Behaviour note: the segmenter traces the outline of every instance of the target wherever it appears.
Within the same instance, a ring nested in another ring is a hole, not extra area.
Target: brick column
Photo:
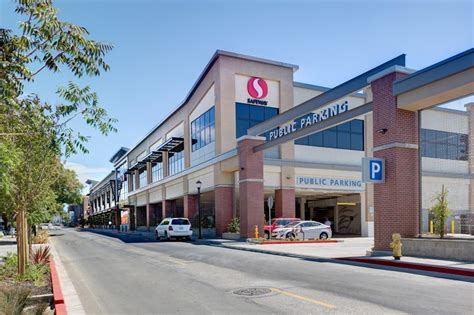
[[[215,195],[215,212],[216,232],[217,236],[221,236],[224,231],[225,233],[227,229],[227,225],[231,222],[233,215],[234,202],[233,201],[234,188],[227,186],[217,186],[214,191]]]
[[[196,195],[185,195],[184,198],[184,217],[188,218],[188,219],[192,220],[197,213],[198,209],[198,203],[197,205],[198,200],[198,196]]]
[[[292,189],[283,188],[275,190],[275,217],[278,218],[280,217],[293,218],[295,217],[295,191],[296,190]]]
[[[387,250],[391,241],[391,235],[398,232],[404,237],[415,237],[419,232],[419,183],[418,116],[417,112],[397,109],[397,100],[392,94],[392,82],[406,75],[398,72],[391,72],[375,79],[371,83],[373,95],[373,130],[374,156],[378,158],[384,158],[386,162],[386,183],[374,184],[374,203],[375,209],[374,228],[375,250]],[[382,129],[387,129],[385,135],[377,131]]]
[[[162,212],[163,218],[167,217],[171,217],[175,215],[176,211],[176,200],[164,200],[162,203]]]
[[[263,165],[263,151],[255,153],[253,150],[255,146],[264,142],[266,138],[260,137],[246,136],[237,139],[238,145],[238,154],[240,170],[239,172],[240,212],[240,231],[241,237],[248,238],[255,238],[255,226],[258,226],[259,234],[263,236],[264,214],[264,204]]]
[[[474,173],[474,101],[465,105],[466,109],[469,114],[468,121],[468,152],[469,172],[471,176],[470,182],[469,207],[470,213],[474,213],[474,180],[472,176]]]
[[[147,201],[146,208],[146,225],[147,231],[150,231],[150,213],[151,213],[150,209],[150,205]]]

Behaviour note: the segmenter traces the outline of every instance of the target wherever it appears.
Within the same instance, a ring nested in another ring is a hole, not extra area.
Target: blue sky
[[[66,162],[76,170],[82,180],[103,177],[113,166],[107,161],[120,146],[131,147],[183,100],[215,50],[221,49],[300,65],[300,70],[294,74],[297,81],[332,87],[385,61],[402,53],[407,53],[407,67],[419,69],[463,51],[474,46],[474,1],[359,1],[185,1],[63,0],[55,1],[62,19],[84,26],[89,30],[93,39],[112,43],[116,48],[106,57],[112,69],[98,78],[85,78],[77,81],[84,85],[91,85],[98,93],[102,104],[112,117],[118,118],[118,133],[105,137],[77,122],[73,125],[92,137],[89,143],[90,154],[73,156]],[[41,74],[27,91],[37,93],[45,100],[56,104],[55,89],[74,78],[66,71],[60,74]],[[22,18],[14,13],[14,1],[0,0],[0,26],[15,29]]]

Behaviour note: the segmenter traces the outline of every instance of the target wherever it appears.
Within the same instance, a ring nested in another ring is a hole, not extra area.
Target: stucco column
[[[469,207],[470,212],[474,214],[474,179],[472,176],[474,173],[474,101],[465,105],[466,109],[469,114],[468,121],[468,152],[469,172],[471,176],[470,182]]]
[[[275,190],[275,217],[278,218],[282,217],[287,218],[295,218],[295,189],[282,188]]]
[[[217,236],[221,236],[223,232],[226,232],[227,226],[231,221],[233,217],[234,209],[234,201],[233,197],[234,193],[234,186],[215,186],[215,210],[216,232]]]
[[[418,113],[398,109],[396,97],[392,93],[392,82],[406,75],[399,72],[391,72],[372,79],[371,86],[373,94],[373,130],[374,156],[378,158],[384,158],[386,162],[385,183],[374,184],[374,197],[375,215],[374,224],[375,250],[387,250],[391,241],[391,235],[398,232],[404,237],[415,237],[419,232],[419,181],[419,164]]]
[[[238,143],[239,173],[240,212],[240,231],[241,237],[248,238],[255,238],[255,226],[257,226],[259,234],[263,236],[264,214],[264,204],[263,165],[263,152],[254,152],[254,147],[266,141],[264,137],[244,136],[236,140]]]

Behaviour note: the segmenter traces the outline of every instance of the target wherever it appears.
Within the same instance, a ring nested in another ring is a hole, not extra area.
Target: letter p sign
[[[370,179],[373,180],[381,180],[382,178],[382,162],[380,161],[370,161],[369,166],[370,164]]]
[[[381,183],[385,182],[385,163],[384,159],[374,158],[370,158],[366,157],[368,158],[363,158],[363,173],[362,171],[363,182],[370,183]]]

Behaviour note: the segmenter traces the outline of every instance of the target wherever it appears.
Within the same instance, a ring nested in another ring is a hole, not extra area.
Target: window
[[[423,157],[427,157],[440,159],[459,160],[467,161],[468,155],[468,136],[469,135],[428,129],[421,129],[421,153]]]
[[[173,219],[171,222],[172,225],[190,225],[190,223],[188,219]]]
[[[236,103],[236,137],[238,138],[242,136],[247,134],[247,129],[256,125],[274,116],[278,115],[278,108],[268,107],[255,105],[251,105],[240,103]],[[263,135],[266,136],[266,134]]]
[[[215,107],[212,107],[207,111],[193,121],[191,123],[191,135],[192,143],[191,148],[193,152],[215,141]]]
[[[299,139],[295,140],[295,144],[300,145],[333,148],[350,150],[363,151],[364,149],[364,120],[355,119],[355,120],[350,121],[320,132],[315,133]]]
[[[168,154],[168,163],[169,175],[173,175],[178,173],[184,170],[184,147],[185,146],[181,145],[174,150],[176,151],[169,151]]]
[[[145,169],[139,172],[139,188],[145,187],[147,184],[147,170]]]
[[[161,162],[156,162],[152,163],[152,182],[155,182],[160,180],[163,179],[163,163]]]

